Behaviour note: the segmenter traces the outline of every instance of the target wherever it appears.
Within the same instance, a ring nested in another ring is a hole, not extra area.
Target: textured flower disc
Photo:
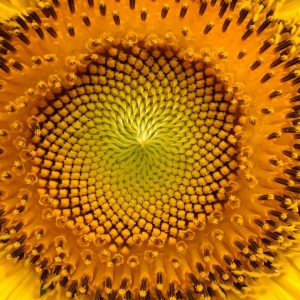
[[[189,299],[220,299],[232,295],[245,296],[259,277],[271,277],[281,272],[280,255],[286,250],[292,251],[297,236],[299,195],[299,119],[300,85],[298,24],[277,19],[276,1],[238,1],[234,0],[166,1],[75,1],[40,1],[0,25],[0,154],[1,254],[14,261],[23,260],[39,274],[41,296],[64,288],[67,298],[85,295],[86,299]]]

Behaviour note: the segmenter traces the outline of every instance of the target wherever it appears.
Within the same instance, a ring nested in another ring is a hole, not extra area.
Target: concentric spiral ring
[[[52,205],[56,217],[64,217],[69,226],[80,227],[85,234],[93,232],[98,235],[105,235],[111,241],[120,245],[132,242],[135,234],[142,234],[145,240],[155,237],[165,240],[170,235],[184,237],[188,229],[194,226],[195,220],[203,221],[212,213],[222,210],[222,202],[225,198],[225,190],[235,177],[234,171],[238,165],[235,160],[239,113],[232,96],[224,94],[224,86],[211,72],[210,68],[200,61],[190,62],[179,58],[176,53],[170,50],[165,53],[156,50],[151,53],[145,49],[136,47],[134,53],[124,49],[116,49],[99,57],[78,74],[74,86],[58,95],[52,100],[40,105],[38,115],[32,116],[31,121],[37,129],[32,139],[37,155],[33,163],[38,167],[39,185],[43,196],[53,198]]]

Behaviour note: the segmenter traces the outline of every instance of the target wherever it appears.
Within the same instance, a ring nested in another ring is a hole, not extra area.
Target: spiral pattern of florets
[[[131,240],[135,234],[143,234],[146,240],[156,237],[165,240],[167,236],[184,236],[195,220],[203,221],[213,212],[222,210],[222,203],[225,199],[225,191],[231,181],[235,179],[234,170],[238,167],[235,159],[239,113],[236,105],[232,104],[233,95],[225,94],[223,83],[216,79],[210,67],[200,61],[190,62],[180,59],[171,50],[165,54],[158,50],[151,52],[135,47],[135,54],[121,49],[112,50],[87,66],[85,71],[76,75],[75,85],[46,103],[41,103],[36,114],[29,119],[37,128],[32,140],[36,154],[34,161],[38,172],[40,192],[45,197],[57,199],[52,202],[53,214],[57,217],[65,218],[65,222],[86,233],[93,232],[121,245]]]

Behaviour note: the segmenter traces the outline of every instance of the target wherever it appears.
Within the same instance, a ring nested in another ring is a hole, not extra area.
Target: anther
[[[259,248],[259,244],[258,246],[257,242],[250,238],[249,241],[249,248],[252,252],[257,253],[257,252]]]
[[[282,167],[282,161],[277,159],[270,159],[269,162],[273,165],[278,167]],[[261,196],[257,199],[262,200],[269,200],[269,196],[267,195],[263,195]],[[266,199],[262,199],[263,196],[264,196],[268,197]]]
[[[10,34],[8,33],[4,30],[0,28],[0,37],[3,37],[5,39],[10,40],[11,38]]]
[[[298,56],[285,63],[284,67],[287,68],[288,68],[295,65],[300,64],[300,57]]]
[[[39,245],[33,248],[32,253],[34,252],[35,255],[41,252],[44,247],[42,244]]]
[[[87,276],[83,276],[81,279],[81,287],[79,289],[80,292],[83,293],[87,293],[89,286],[89,277]]]
[[[186,289],[187,300],[195,300],[195,299],[193,295],[193,294],[190,289]]]
[[[226,32],[232,20],[232,17],[227,17],[224,21],[222,28],[222,32]]]
[[[262,33],[272,22],[272,18],[268,18],[258,27],[257,32],[258,35]]]
[[[214,26],[214,24],[212,23],[210,23],[206,25],[203,32],[204,34],[208,34],[212,29]]]
[[[285,149],[287,150],[283,150],[282,153],[286,156],[290,158],[293,158],[293,152],[292,151]]]
[[[122,279],[119,290],[120,291],[118,292],[123,291],[122,293],[122,295],[124,291],[124,295],[126,290],[127,284],[127,279],[125,278],[123,279]]]
[[[48,10],[50,14],[51,17],[55,20],[57,20],[57,15],[55,9],[50,5],[48,8]]]
[[[273,8],[271,9],[267,12],[266,17],[269,17],[274,15],[274,9]]]
[[[88,4],[90,8],[94,7],[94,0],[87,0]]]
[[[28,31],[29,28],[27,24],[26,25],[26,21],[19,16],[17,16],[14,20],[26,31]]]
[[[240,251],[243,251],[245,249],[245,245],[241,242],[239,241],[235,241],[235,245],[239,248]]]
[[[282,77],[280,81],[283,82],[284,82],[294,79],[298,74],[299,76],[299,71],[297,72],[298,71],[293,71],[289,73],[283,77]]]
[[[291,98],[290,98],[289,102],[292,103],[300,101],[300,95],[296,95],[298,96],[295,96]]]
[[[52,0],[53,4],[57,7],[59,7],[60,3],[59,4],[59,0]]]
[[[234,11],[235,8],[238,0],[231,0],[230,5],[230,10],[233,11]]]
[[[127,290],[126,295],[125,293],[125,298],[123,299],[128,300],[132,300],[133,298],[132,299],[132,294],[130,290]]]
[[[250,26],[250,28],[246,30],[246,31],[241,38],[243,41],[244,41],[250,37],[254,31],[255,30],[255,26]]]
[[[107,291],[111,291],[112,285],[112,278],[111,277],[107,277],[105,281],[105,288]]]
[[[201,0],[200,9],[199,8],[199,13],[201,16],[204,15],[205,12],[208,4],[208,0]]]
[[[182,31],[182,35],[184,36],[187,36],[189,31],[189,28],[187,27],[183,27],[181,33]]]
[[[50,14],[47,3],[46,4],[41,2],[38,2],[38,6],[43,13],[46,18],[49,18],[50,16]]]
[[[175,286],[173,282],[169,284],[169,297],[172,298],[170,297],[175,297]]]
[[[43,270],[40,276],[40,280],[43,281],[45,281],[47,278],[49,274],[49,270],[48,269],[44,269],[46,270]]]
[[[296,133],[297,131],[295,127],[289,126],[291,127],[285,127],[280,130],[284,133]]]
[[[164,296],[163,295],[162,291],[156,288],[155,291],[157,298],[157,300],[165,300]]]
[[[140,296],[144,296],[146,295],[147,287],[147,279],[145,278],[143,278],[141,283],[140,290]]]
[[[59,274],[60,274],[62,267],[61,265],[56,265],[53,270],[52,274],[55,276]]]
[[[27,13],[28,14],[24,13],[23,16],[27,22],[32,23],[33,21],[32,17],[29,15],[30,8],[29,10],[28,8]]]
[[[188,5],[185,4],[184,6],[183,4],[180,10],[180,16],[181,18],[185,17],[186,14],[188,10]]]
[[[280,42],[279,42],[275,48],[274,51],[277,52],[281,51],[291,46],[292,44],[293,46],[293,42],[290,40],[284,40]]]
[[[281,134],[278,132],[274,132],[270,134],[267,136],[268,141],[269,140],[275,139],[279,137],[280,137]]]
[[[81,14],[83,15],[81,16],[84,23],[88,28],[91,24],[90,18],[85,14]]]
[[[73,25],[71,24],[67,24],[67,29],[70,36],[73,37],[75,36],[75,29]]]
[[[45,26],[46,31],[54,38],[57,38],[57,33],[54,28],[47,24]]]
[[[44,55],[44,60],[49,63],[55,61],[56,57],[56,55],[54,54],[46,54],[48,55]]]
[[[35,263],[39,260],[40,256],[41,255],[37,255],[33,256],[30,260],[31,265],[32,264],[37,264]]]
[[[108,296],[108,300],[116,300],[117,292],[118,291],[113,290]]]
[[[201,284],[200,283],[200,282],[193,273],[191,273],[189,274],[191,281],[192,281],[194,286],[196,287]]]
[[[164,19],[166,18],[169,10],[169,5],[165,4],[162,9],[161,12],[161,18]]]
[[[15,31],[16,36],[21,40],[24,44],[29,45],[30,43],[29,39],[21,32],[17,30],[18,31]]]
[[[298,150],[300,149],[300,144],[294,144],[293,147],[294,148]]]
[[[39,16],[35,11],[29,10],[28,11],[29,16],[32,18],[33,22],[34,21],[38,24],[40,25],[42,22],[41,18]]]
[[[238,59],[242,59],[247,53],[245,49],[243,49],[239,51],[238,55]]]
[[[129,3],[130,9],[134,10],[135,8],[135,0],[129,0]]]
[[[60,280],[59,283],[61,287],[65,288],[66,287],[69,280],[67,276],[63,276]]]
[[[157,288],[162,288],[163,282],[163,274],[160,272],[158,272],[156,278],[156,282]]]
[[[7,62],[7,61],[4,57],[0,57],[0,63],[6,64]]]
[[[287,56],[285,55],[283,55],[279,57],[270,64],[270,67],[273,68],[279,66],[279,65],[287,60]]]
[[[140,17],[142,21],[146,21],[147,17],[147,12],[146,8],[143,8],[142,10],[141,8]]]
[[[70,297],[74,297],[77,292],[77,288],[78,282],[77,280],[73,280],[70,284],[70,285],[67,292],[67,296]]]
[[[223,258],[224,260],[230,268],[235,268],[235,263],[226,255],[224,255]]]
[[[266,235],[268,236],[272,239],[276,241],[279,239],[280,235],[278,232],[274,232],[267,230],[269,231],[265,231]]]
[[[298,186],[289,186],[287,187],[286,188],[286,189],[294,193],[295,193],[299,194],[300,192],[300,187]]]
[[[239,16],[237,22],[238,25],[241,25],[246,18],[249,12],[249,9],[248,8],[244,8],[240,11]]]
[[[12,251],[10,255],[11,255],[12,258],[16,258],[17,257],[22,258],[24,256],[25,248],[24,246],[20,246],[20,247]]]
[[[40,26],[36,23],[37,24],[33,24],[32,26],[35,31],[41,39],[44,39],[44,33]]]
[[[274,72],[270,72],[266,73],[261,79],[260,82],[263,83],[264,83],[270,79],[274,76]]]
[[[102,296],[101,292],[99,288],[96,289],[95,298],[93,299],[98,300],[104,300],[104,298]]]
[[[270,48],[271,46],[274,42],[274,40],[272,39],[268,39],[270,40],[266,40],[264,41],[262,46],[260,47],[259,52],[261,54]]]
[[[46,267],[48,263],[48,259],[44,258],[46,259],[43,259],[41,263],[38,265],[37,270],[37,271],[41,271],[40,272]]]
[[[75,13],[75,1],[73,0],[68,0],[68,4],[70,12],[73,14]]]
[[[37,65],[41,65],[42,63],[42,59],[40,57],[34,56],[31,58],[32,63]]]
[[[217,272],[222,280],[226,280],[224,279],[227,278],[226,274],[223,269],[219,266],[218,265],[214,265],[214,267]]]
[[[259,58],[251,65],[250,69],[251,67],[251,70],[254,70],[258,68],[263,62],[264,61],[263,58]]]
[[[16,50],[16,48],[6,40],[4,40],[4,39],[0,41],[0,45],[7,49],[8,50],[12,52],[15,52]]]
[[[115,24],[118,25],[120,25],[120,17],[118,12],[116,11],[114,11],[112,15],[113,15],[113,19]]]
[[[288,186],[289,184],[289,180],[283,178],[275,177],[274,180],[275,182],[280,184],[283,185]]]
[[[100,1],[99,6],[99,10],[101,15],[104,16],[106,15],[106,5],[104,1]],[[116,12],[113,13],[113,17],[114,19],[114,15],[118,15],[118,13]],[[116,24],[116,21],[115,22]]]
[[[295,78],[292,82],[293,85],[299,84],[300,82],[300,76],[299,76]]]
[[[1,62],[0,63],[0,67],[4,72],[9,73],[10,73],[10,71],[9,67],[5,64]]]
[[[197,263],[196,265],[198,273],[201,275],[202,274],[206,271],[205,270],[202,264],[201,263]]]
[[[281,95],[282,95],[282,90],[276,90],[274,91],[269,94],[269,98],[272,99]]]
[[[8,52],[8,50],[6,48],[2,47],[0,47],[0,54],[6,55]]]
[[[246,26],[246,29],[249,29],[251,25],[252,26],[256,24],[256,20],[252,17],[248,22]]]
[[[283,221],[286,219],[286,215],[280,212],[275,210],[271,210],[270,212],[269,210],[269,214]],[[270,221],[272,221],[271,219]],[[276,226],[276,223],[275,224]]]
[[[221,7],[219,13],[219,17],[222,18],[226,12],[226,11],[229,6],[229,1],[222,1],[221,3]]]

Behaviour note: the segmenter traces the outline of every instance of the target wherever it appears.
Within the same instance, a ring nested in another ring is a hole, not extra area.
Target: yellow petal
[[[284,0],[278,2],[279,7],[277,11],[277,16],[285,20],[300,20],[300,4],[298,0]]]
[[[38,277],[34,271],[26,266],[21,262],[16,263],[9,261],[5,258],[0,258],[0,299],[11,300],[19,299],[22,300],[34,300],[39,299],[39,282]]]
[[[41,290],[41,283],[38,275],[31,266],[25,265],[25,263],[21,261],[16,263],[8,260],[4,257],[5,258],[0,258],[0,300],[37,300],[41,299],[46,300],[62,300],[66,299],[66,295],[65,290],[59,289],[59,291],[55,290],[52,292],[47,291],[47,294],[40,294]],[[80,296],[75,299],[82,300],[88,300],[89,298],[84,296]]]
[[[37,2],[33,0],[21,0],[23,1],[17,0],[2,0],[0,4],[0,21],[2,21],[8,19],[10,16],[20,12],[21,11],[25,8],[33,5],[33,4]]]
[[[259,285],[256,290],[256,296],[254,296],[255,299],[264,300],[293,300],[300,299],[300,286],[299,282],[300,278],[300,256],[299,253],[296,257],[288,258],[282,258],[282,274],[279,276],[260,280]]]

